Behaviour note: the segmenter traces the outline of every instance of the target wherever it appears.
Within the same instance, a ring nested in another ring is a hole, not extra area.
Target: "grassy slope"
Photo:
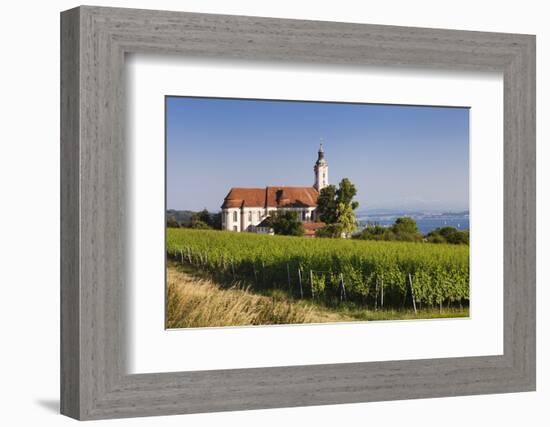
[[[286,324],[340,322],[351,321],[415,319],[468,316],[468,310],[444,309],[442,313],[437,310],[421,310],[416,314],[411,310],[368,310],[351,306],[343,306],[335,309],[316,304],[308,300],[300,300],[290,299],[283,293],[275,291],[268,295],[255,294],[237,284],[225,289],[202,275],[200,277],[187,269],[169,262],[167,274],[167,328],[174,328]]]
[[[294,302],[282,295],[274,294],[270,296],[253,294],[246,289],[236,285],[227,289],[223,289],[210,280],[194,276],[172,265],[168,266],[167,282],[167,328],[202,327],[256,325],[301,323],[316,323],[352,320],[351,317],[321,309],[304,301]]]

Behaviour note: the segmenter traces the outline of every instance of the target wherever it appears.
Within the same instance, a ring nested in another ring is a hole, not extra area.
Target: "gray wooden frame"
[[[93,7],[84,6],[61,13],[61,412],[78,420],[299,406],[535,390],[535,36],[372,25]],[[127,375],[125,368],[125,279],[127,275],[126,252],[125,203],[124,57],[127,52],[169,53],[193,57],[235,58],[358,66],[365,64],[426,67],[455,70],[487,70],[503,72],[504,80],[504,355],[494,356],[419,360]]]

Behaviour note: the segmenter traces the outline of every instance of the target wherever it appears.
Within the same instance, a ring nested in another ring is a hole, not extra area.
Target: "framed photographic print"
[[[175,97],[168,96],[165,105],[166,123],[167,257],[167,328],[339,322],[416,318],[469,317],[469,108],[362,104],[328,102]],[[284,179],[309,185],[280,185],[254,186],[255,181],[282,183]],[[330,139],[316,147],[315,133],[330,133]],[[248,186],[231,186],[230,182],[244,183]],[[309,153],[310,164],[303,164]]]
[[[94,7],[84,6],[61,13],[62,66],[61,71],[62,169],[61,412],[77,420],[237,410],[535,390],[535,36],[474,32]]]

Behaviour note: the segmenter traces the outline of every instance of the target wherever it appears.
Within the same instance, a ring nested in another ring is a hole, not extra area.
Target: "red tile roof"
[[[272,207],[276,208],[285,207],[317,207],[317,199],[319,194],[315,188],[311,187],[293,187],[281,186],[279,187],[253,188],[232,188],[225,198],[222,208],[251,207],[260,207],[267,208]]]
[[[239,208],[247,206],[250,207],[264,207],[266,196],[265,197],[266,189],[264,188],[232,188],[225,198],[222,208]]]
[[[315,237],[315,234],[317,230],[323,228],[326,224],[323,222],[305,222],[304,224],[303,222],[304,230],[304,236],[307,237]]]
[[[312,231],[314,232],[319,229],[323,228],[326,224],[323,222],[305,222],[304,224],[303,222],[304,230],[308,231]]]

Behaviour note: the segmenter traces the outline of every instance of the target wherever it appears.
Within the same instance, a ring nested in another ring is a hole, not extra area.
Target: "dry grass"
[[[209,327],[255,325],[315,323],[346,321],[354,320],[352,317],[322,309],[306,302],[290,300],[284,295],[265,296],[254,294],[236,285],[228,289],[222,289],[210,280],[198,278],[176,269],[173,265],[169,265],[167,272],[167,328]]]

